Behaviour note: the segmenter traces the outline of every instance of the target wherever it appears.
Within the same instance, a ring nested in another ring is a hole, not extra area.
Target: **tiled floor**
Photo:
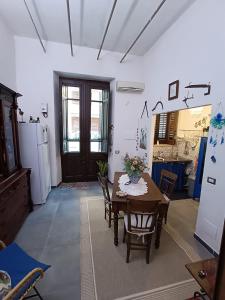
[[[195,231],[198,211],[199,203],[191,199],[185,200],[179,200],[171,201],[170,204],[168,214],[168,223],[176,232],[185,242],[189,244],[190,248],[195,252],[200,259],[205,259],[213,257],[213,255],[197,240],[193,236]]]
[[[56,188],[52,190],[45,205],[37,207],[28,217],[17,237],[16,242],[32,256],[52,266],[46,273],[45,278],[39,283],[39,290],[45,300],[67,300],[80,299],[80,198],[82,197],[103,195],[102,194],[97,182],[87,184],[87,189],[80,189]],[[173,221],[178,227],[176,215],[172,213],[173,209],[170,212]],[[188,213],[193,214],[190,209]]]
[[[46,273],[45,278],[39,282],[39,290],[44,298],[46,300],[80,299],[80,201],[80,197],[85,196],[100,195],[101,191],[97,183],[89,183],[88,189],[84,190],[60,188],[53,189],[49,195],[47,203],[42,206],[36,207],[35,211],[30,214],[16,238],[16,242],[32,256],[52,266]]]

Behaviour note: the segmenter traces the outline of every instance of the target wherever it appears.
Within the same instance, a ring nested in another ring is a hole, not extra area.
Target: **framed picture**
[[[168,100],[170,100],[177,99],[179,95],[179,80],[177,80],[169,84],[168,96]]]

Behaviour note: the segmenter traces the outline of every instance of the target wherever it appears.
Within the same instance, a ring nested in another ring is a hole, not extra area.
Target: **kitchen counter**
[[[157,185],[158,187],[160,184],[160,180],[162,168],[176,174],[178,176],[175,188],[176,191],[182,191],[184,190],[185,180],[185,170],[187,166],[187,164],[192,162],[192,160],[181,157],[178,157],[178,159],[174,158],[165,158],[165,160],[164,161],[160,159],[153,159],[152,170],[152,178]]]
[[[187,164],[192,162],[192,160],[180,157],[177,158],[179,159],[173,158],[165,158],[164,160],[160,159],[154,159],[153,157],[153,163],[183,163]]]

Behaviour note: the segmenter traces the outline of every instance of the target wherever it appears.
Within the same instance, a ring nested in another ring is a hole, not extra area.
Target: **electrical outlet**
[[[211,177],[207,177],[207,182],[211,184],[216,185],[216,179]]]

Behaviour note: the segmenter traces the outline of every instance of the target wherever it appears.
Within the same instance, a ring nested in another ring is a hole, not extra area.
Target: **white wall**
[[[17,90],[24,95],[19,102],[20,106],[25,113],[25,120],[28,120],[30,115],[35,117],[40,116],[40,104],[44,102],[48,103],[49,115],[47,119],[41,118],[41,122],[46,123],[50,129],[50,147],[51,159],[52,185],[56,185],[61,181],[59,142],[57,124],[57,115],[55,103],[58,99],[54,93],[54,85],[57,86],[57,80],[54,71],[65,73],[73,74],[77,76],[87,76],[95,78],[104,78],[111,81],[111,89],[114,93],[113,98],[113,103],[114,143],[110,157],[110,180],[113,181],[113,174],[114,170],[121,170],[122,166],[122,155],[131,148],[135,149],[135,140],[129,141],[125,140],[128,131],[135,137],[138,116],[141,112],[143,100],[143,95],[137,94],[118,93],[115,89],[115,80],[143,81],[143,67],[142,62],[143,58],[135,57],[130,57],[125,64],[119,64],[121,54],[107,52],[103,51],[99,61],[96,60],[98,50],[81,47],[74,47],[75,56],[71,58],[69,45],[50,42],[47,45],[47,54],[44,54],[37,40],[19,37],[15,37],[16,55]],[[115,154],[115,150],[119,150],[120,154]]]
[[[197,89],[194,93],[194,99],[188,102],[191,107],[204,105],[212,103],[215,110],[218,102],[222,101],[225,110],[225,86],[224,82],[225,74],[225,61],[224,57],[225,49],[225,38],[224,34],[225,20],[224,16],[225,6],[225,0],[197,0],[158,41],[150,51],[145,56],[146,99],[149,99],[148,105],[151,109],[159,99],[164,103],[164,111],[172,111],[185,108],[185,105],[182,100],[186,94],[185,86],[190,82],[195,83],[206,83],[211,82],[212,88],[210,96],[203,96],[203,91]],[[218,253],[219,250],[225,214],[225,190],[224,183],[225,173],[224,146],[218,146],[216,150],[217,161],[215,165],[210,159],[213,152],[212,147],[208,145],[203,182],[201,198],[197,223],[196,234]],[[178,79],[180,80],[180,90],[179,99],[171,101],[167,101],[168,89],[168,83]],[[215,177],[217,181],[216,186],[207,183],[207,176]],[[152,120],[150,117],[150,132],[152,132]],[[150,146],[150,152],[152,149],[152,135]],[[159,113],[162,109],[158,108],[155,112]]]
[[[209,126],[210,122],[211,110],[212,110],[211,106],[204,106],[204,107],[188,109],[183,110],[179,111],[177,127],[177,136],[181,137],[190,136],[194,133],[192,132],[197,130],[199,135],[203,135],[203,127],[206,128]],[[195,127],[195,123],[203,119],[204,117],[206,120],[204,126],[201,126]]]
[[[0,83],[4,84],[6,86],[14,90],[16,90],[16,80],[15,59],[15,52],[14,39],[13,35],[4,22],[0,16],[0,70]]]

